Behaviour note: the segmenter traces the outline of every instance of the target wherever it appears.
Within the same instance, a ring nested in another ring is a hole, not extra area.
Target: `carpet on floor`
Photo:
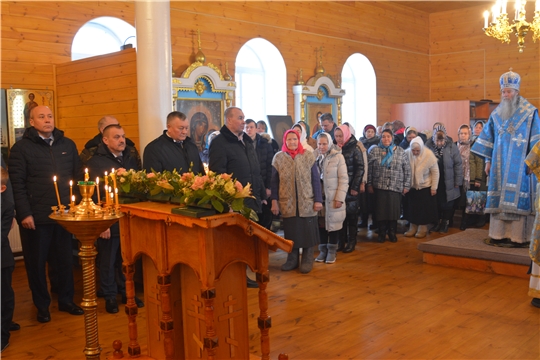
[[[418,249],[423,252],[453,256],[494,261],[523,265],[529,265],[531,261],[528,248],[506,248],[487,245],[484,241],[488,236],[488,230],[482,229],[468,229],[459,233],[450,235],[434,240],[419,244]]]

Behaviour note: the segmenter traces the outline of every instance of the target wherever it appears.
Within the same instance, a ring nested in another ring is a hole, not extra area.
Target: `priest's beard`
[[[503,121],[508,120],[516,111],[518,107],[520,95],[516,94],[513,99],[505,99],[501,98],[501,103],[500,114]]]

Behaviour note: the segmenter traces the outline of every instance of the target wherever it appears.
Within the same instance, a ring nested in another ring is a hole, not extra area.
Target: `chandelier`
[[[534,16],[531,23],[526,21],[526,9],[525,11],[526,0],[515,0],[515,15],[511,25],[506,10],[507,4],[507,0],[497,0],[491,11],[492,21],[488,23],[490,13],[487,9],[484,13],[484,31],[486,35],[493,37],[505,43],[510,43],[510,35],[513,31],[518,39],[519,52],[522,53],[524,49],[525,37],[529,31],[532,31],[533,41],[540,40],[540,0],[536,0]]]

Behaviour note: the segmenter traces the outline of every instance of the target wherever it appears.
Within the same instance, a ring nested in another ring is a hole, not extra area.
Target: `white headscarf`
[[[304,149],[308,150],[312,152],[313,152],[314,149],[308,144],[307,139],[307,133],[303,126],[301,124],[297,123],[293,125],[293,128],[298,128],[298,126],[301,130],[300,137],[300,141]]]
[[[422,138],[418,136],[410,141],[410,147],[406,151],[407,155],[408,155],[411,168],[411,187],[416,188],[418,187],[418,180],[422,178],[422,174],[424,169],[429,168],[437,163],[437,159],[433,153],[433,152],[425,148]],[[417,156],[413,156],[412,149],[420,147],[420,154]]]

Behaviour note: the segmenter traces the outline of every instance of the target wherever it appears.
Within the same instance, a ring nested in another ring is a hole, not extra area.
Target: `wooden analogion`
[[[262,359],[270,359],[269,332],[271,321],[268,311],[268,296],[266,292],[268,278],[268,251],[280,249],[290,252],[293,244],[238,214],[230,213],[197,219],[171,213],[171,209],[178,205],[144,202],[122,206],[122,211],[128,215],[120,220],[122,253],[128,301],[126,309],[129,325],[129,355],[133,357],[142,355],[137,338],[137,307],[134,301],[134,261],[142,254],[145,291],[145,301],[147,308],[148,357],[158,359],[250,359],[246,278],[246,263],[257,275],[260,314],[257,320],[261,333],[261,347]]]

